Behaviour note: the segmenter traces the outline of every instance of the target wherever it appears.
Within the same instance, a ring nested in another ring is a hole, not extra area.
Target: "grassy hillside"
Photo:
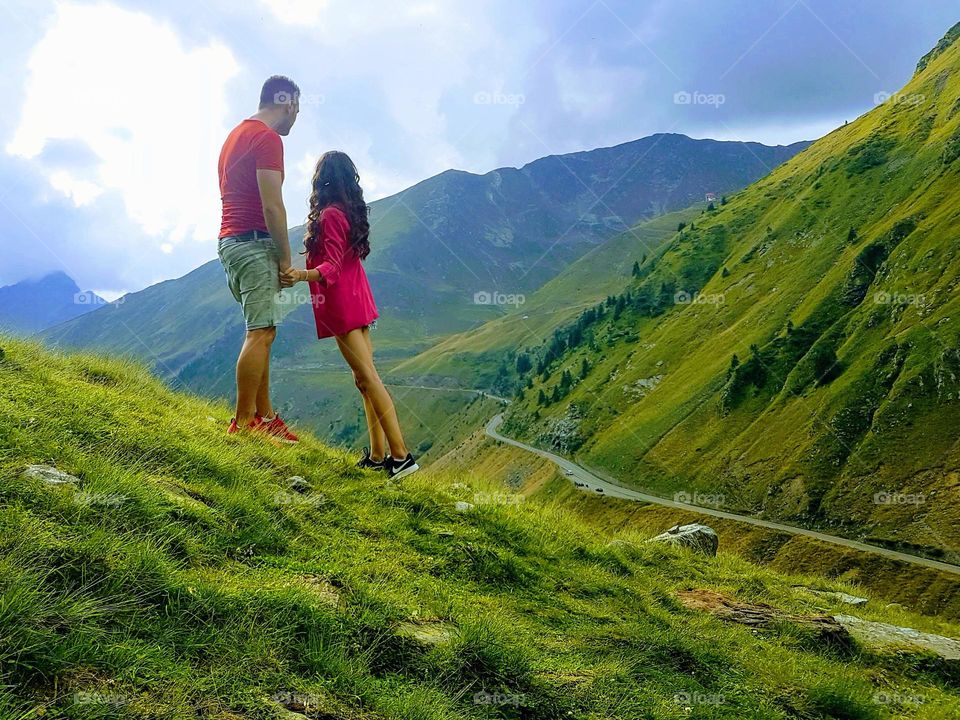
[[[866,595],[928,614],[960,622],[960,575],[843,547],[802,536],[705,515],[693,509],[680,509],[612,497],[580,489],[551,462],[534,454],[491,440],[480,429],[454,450],[438,458],[432,467],[445,472],[462,472],[465,468],[541,502],[560,504],[583,519],[592,528],[614,534],[626,531],[651,535],[678,524],[706,522],[719,534],[724,551],[783,573],[806,573],[841,581],[853,585],[855,595]]]
[[[664,254],[626,292],[562,330],[537,352],[536,383],[516,406],[507,429],[580,455],[625,481],[670,495],[678,491],[716,496],[722,506],[816,526],[957,562],[960,548],[960,424],[960,324],[960,257],[956,237],[960,208],[954,198],[960,183],[960,52],[955,31],[922,64],[912,81],[888,102],[835,131],[679,233]]]
[[[143,369],[90,356],[58,356],[3,338],[0,381],[0,718],[397,718],[758,718],[948,718],[960,705],[952,670],[922,657],[825,644],[789,621],[756,631],[682,608],[674,593],[692,587],[722,590],[744,600],[769,602],[795,613],[810,613],[811,600],[791,587],[802,578],[780,576],[728,555],[708,559],[652,545],[618,545],[558,506],[514,501],[478,476],[426,471],[398,485],[352,468],[352,458],[307,438],[295,449],[224,436],[225,408],[167,390]],[[27,465],[51,464],[78,479],[55,486],[23,472]],[[960,629],[932,618],[909,616],[911,626],[956,636]],[[903,620],[907,614],[878,606],[864,616]],[[457,512],[456,501],[477,503],[467,512]]]

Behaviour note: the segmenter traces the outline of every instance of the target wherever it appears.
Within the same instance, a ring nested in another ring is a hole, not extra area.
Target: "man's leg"
[[[265,376],[269,384],[268,372],[270,349],[276,334],[276,327],[248,331],[238,359],[236,372],[237,392],[236,418],[238,427],[245,428],[253,419],[258,407],[258,401]]]
[[[261,417],[271,419],[274,417],[274,412],[270,397],[270,365],[272,344],[276,337],[276,327],[272,327],[272,334],[269,338],[263,372],[260,382],[255,401],[256,411]]]

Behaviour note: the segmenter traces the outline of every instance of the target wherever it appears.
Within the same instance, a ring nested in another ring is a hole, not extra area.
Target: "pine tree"
[[[517,355],[516,362],[516,370],[518,375],[522,376],[529,372],[532,367],[532,363],[529,356],[525,353],[521,353]]]
[[[636,261],[635,261],[633,265],[632,271],[632,275],[634,278],[639,277],[640,273],[640,263]]]

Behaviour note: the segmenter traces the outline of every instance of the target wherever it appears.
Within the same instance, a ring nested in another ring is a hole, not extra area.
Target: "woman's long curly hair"
[[[323,210],[331,205],[339,206],[346,214],[350,227],[350,247],[360,259],[365,259],[370,253],[369,234],[369,209],[363,198],[363,191],[359,184],[359,176],[355,165],[348,155],[341,151],[328,151],[322,155],[318,161],[312,181],[312,191],[310,197],[304,244],[308,254],[313,252],[320,240],[320,216]]]

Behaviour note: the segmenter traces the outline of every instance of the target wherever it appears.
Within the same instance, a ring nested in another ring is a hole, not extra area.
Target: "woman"
[[[386,471],[391,478],[400,478],[417,471],[419,467],[404,443],[394,405],[374,366],[370,331],[379,315],[361,261],[370,253],[368,213],[355,164],[344,152],[332,151],[324,154],[318,161],[313,178],[305,238],[306,270],[293,268],[281,278],[285,287],[303,281],[308,281],[319,339],[334,337],[342,354],[353,372],[356,384],[362,396],[370,440],[370,449],[365,448],[357,467]]]

